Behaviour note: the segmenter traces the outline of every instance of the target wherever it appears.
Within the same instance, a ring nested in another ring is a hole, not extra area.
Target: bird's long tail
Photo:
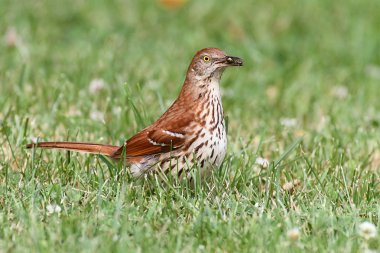
[[[91,143],[73,142],[41,142],[39,143],[35,143],[29,144],[26,146],[28,149],[33,148],[60,149],[79,152],[96,154],[100,154],[111,157],[114,157],[114,153],[122,147],[118,146],[108,145]]]

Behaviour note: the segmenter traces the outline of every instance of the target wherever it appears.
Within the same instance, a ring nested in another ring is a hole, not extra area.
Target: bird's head
[[[226,67],[233,66],[243,66],[243,60],[237,57],[231,56],[227,56],[222,50],[215,48],[206,48],[197,52],[192,61],[189,67],[188,71],[188,75],[189,75],[197,80],[204,80],[213,77],[220,78],[221,75]]]

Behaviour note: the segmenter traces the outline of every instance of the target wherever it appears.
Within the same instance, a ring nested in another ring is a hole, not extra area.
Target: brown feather
[[[154,124],[138,133],[126,141],[126,156],[127,158],[144,156],[170,152],[179,148],[183,145],[188,137],[189,127],[195,119],[193,112],[186,104],[189,105],[189,103],[185,103],[178,99],[173,104]],[[120,157],[122,151],[122,147],[113,155],[116,157]],[[182,138],[165,133],[165,132],[169,132],[182,135]]]
[[[112,157],[112,155],[121,147],[119,146],[107,145],[91,143],[73,142],[39,142],[41,143],[36,143],[28,144],[27,147],[29,149],[34,147],[50,149],[61,149],[80,152],[96,154],[100,154]]]

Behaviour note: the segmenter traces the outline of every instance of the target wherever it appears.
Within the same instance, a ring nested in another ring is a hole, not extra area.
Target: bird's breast
[[[206,169],[211,166],[218,167],[220,166],[225,156],[227,147],[227,139],[223,109],[221,98],[218,85],[217,87],[208,90],[203,97],[204,99],[199,104],[197,112],[197,127],[199,130],[195,132],[194,141],[189,147],[189,151],[193,153],[200,167]]]

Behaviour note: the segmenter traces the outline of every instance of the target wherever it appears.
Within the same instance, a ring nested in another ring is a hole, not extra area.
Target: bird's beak
[[[223,58],[221,58],[221,59],[217,61],[217,63],[221,63],[226,65],[227,66],[243,66],[243,60],[241,58],[232,56],[227,56]]]

